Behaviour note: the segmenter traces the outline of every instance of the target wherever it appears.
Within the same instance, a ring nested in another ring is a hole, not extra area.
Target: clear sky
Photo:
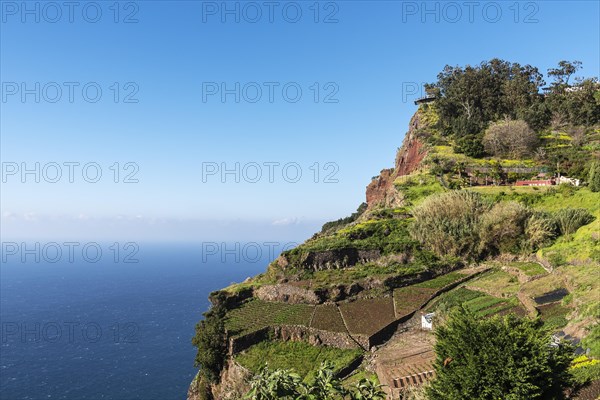
[[[539,67],[543,73],[562,59],[583,61],[583,76],[599,76],[599,8],[598,1],[454,2],[362,1],[235,2],[167,1],[25,2],[1,1],[1,154],[3,178],[1,194],[3,240],[14,237],[90,237],[171,240],[277,238],[302,238],[325,221],[349,215],[364,199],[364,188],[382,168],[392,167],[396,149],[400,146],[422,82],[431,82],[445,65],[475,64],[495,57]]]

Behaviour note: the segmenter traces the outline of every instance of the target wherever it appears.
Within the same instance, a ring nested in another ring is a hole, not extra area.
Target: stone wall
[[[270,327],[266,327],[261,329],[242,335],[229,338],[229,345],[228,351],[229,355],[233,355],[238,353],[248,348],[253,345],[263,341],[269,339],[272,328]]]
[[[255,290],[255,297],[261,300],[267,301],[282,302],[290,304],[297,304],[301,303],[306,304],[318,304],[322,302],[321,300],[314,291],[287,284],[279,284],[275,285],[267,285]]]

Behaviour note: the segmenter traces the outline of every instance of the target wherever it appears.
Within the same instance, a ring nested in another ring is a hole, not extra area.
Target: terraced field
[[[267,341],[255,345],[236,356],[236,360],[242,365],[256,374],[265,365],[265,361],[268,360],[268,366],[272,369],[292,369],[301,376],[308,382],[314,379],[314,374],[318,369],[323,361],[328,361],[332,363],[335,371],[339,371],[361,356],[362,351],[358,349],[347,350],[330,347],[320,346],[314,346],[304,342],[297,342]]]
[[[547,274],[547,272],[540,264],[532,262],[511,262],[507,266],[518,269],[526,275],[530,277],[536,276],[543,275]]]
[[[428,307],[428,311],[434,311],[441,308],[447,310],[460,305],[464,306],[479,317],[484,317],[499,314],[504,314],[512,311],[519,313],[522,311],[517,309],[519,303],[516,298],[511,298],[505,299],[496,297],[480,292],[462,287],[460,287],[442,295]]]
[[[426,288],[413,286],[403,287],[404,288],[395,289],[393,294],[396,311],[396,317],[402,317],[416,310],[428,301],[430,300],[433,295],[437,290],[432,288]]]
[[[394,306],[392,297],[382,297],[384,298],[364,299],[360,299],[352,302],[339,304],[339,308],[341,313],[351,334],[360,334],[370,336],[377,332],[391,323],[396,319],[394,311]]]
[[[450,272],[450,273],[438,277],[433,279],[416,284],[414,287],[425,288],[437,289],[441,289],[462,279],[468,275],[458,272]]]
[[[310,305],[269,302],[255,299],[244,304],[240,307],[229,312],[225,322],[226,328],[232,336],[254,331],[268,326],[281,325],[303,325],[308,326],[315,306]]]
[[[311,324],[311,327],[324,330],[335,332],[347,332],[346,328],[343,321],[341,314],[338,310],[336,305],[331,305],[320,305],[316,307]]]

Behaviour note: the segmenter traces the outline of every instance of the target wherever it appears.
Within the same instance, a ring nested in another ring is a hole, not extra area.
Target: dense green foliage
[[[558,68],[549,70],[548,75],[554,81],[544,95],[540,92],[546,83],[542,75],[536,67],[494,59],[474,66],[446,66],[439,75],[436,82],[426,85],[427,93],[437,96],[436,107],[439,118],[435,120],[435,131],[442,132],[453,140],[456,152],[472,157],[480,157],[484,154],[482,144],[484,132],[490,123],[506,118],[523,120],[534,131],[539,131],[549,126],[552,121],[556,123],[591,126],[600,122],[600,87],[596,79],[576,79],[575,84],[570,84],[569,79],[582,67],[580,62],[560,61]]]
[[[290,370],[274,370],[264,367],[254,378],[251,383],[251,389],[245,398],[253,400],[271,400],[275,399],[292,400],[341,400],[345,399],[352,400],[385,400],[385,393],[381,390],[381,386],[368,379],[361,379],[355,386],[348,389],[343,386],[341,381],[335,375],[329,363],[323,363],[312,382],[308,384],[304,382],[301,376]]]
[[[600,162],[596,161],[594,161],[591,165],[589,171],[588,179],[588,183],[589,187],[592,192],[600,192]]]
[[[565,235],[570,235],[576,232],[581,226],[586,225],[593,221],[594,217],[586,209],[580,208],[575,209],[569,208],[564,208],[557,211],[554,216],[557,223],[560,234]]]
[[[582,226],[594,221],[594,216],[585,209],[564,208],[552,213],[535,211],[519,202],[511,201],[492,201],[476,192],[463,190],[464,191],[453,191],[431,196],[413,210],[414,221],[410,228],[411,236],[441,257],[448,256],[459,256],[474,260],[503,253],[527,253],[549,243],[558,235],[572,235]]]
[[[363,214],[367,207],[367,203],[362,203],[357,209],[357,211],[353,213],[348,217],[338,219],[338,220],[325,223],[322,227],[321,232],[322,233],[333,231],[355,221],[359,217]]]
[[[249,348],[235,357],[238,362],[253,373],[260,373],[267,359],[269,367],[273,369],[292,370],[304,377],[304,381],[308,383],[313,381],[323,363],[329,363],[331,370],[337,373],[361,356],[362,352],[360,349],[341,349],[324,346],[314,346],[306,342],[298,341],[291,341],[287,342],[275,340],[261,342]]]
[[[569,366],[572,359],[572,350],[570,346],[551,347],[549,333],[541,328],[539,322],[513,316],[485,318],[477,318],[465,309],[460,309],[452,314],[447,324],[436,330],[436,356],[435,367],[437,375],[429,390],[430,400],[448,400],[479,399],[485,400],[508,399],[512,400],[531,399],[563,399],[563,392],[570,384]]]
[[[462,256],[469,258],[475,258],[477,254],[478,234],[480,216],[490,207],[479,194],[467,191],[452,191],[445,193],[431,196],[412,211],[415,219],[411,227],[411,235],[416,239],[439,255]]]
[[[200,374],[203,382],[217,382],[225,361],[226,350],[225,327],[223,319],[225,310],[220,307],[213,307],[211,310],[204,314],[205,318],[196,325],[196,331],[195,335],[192,339],[192,344],[198,348],[195,360],[195,367],[201,367]]]

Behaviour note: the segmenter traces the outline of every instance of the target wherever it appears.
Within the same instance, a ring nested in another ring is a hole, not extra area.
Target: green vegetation
[[[254,331],[268,326],[281,325],[301,325],[308,326],[315,306],[300,304],[293,304],[270,302],[255,299],[245,303],[240,307],[229,311],[225,320],[225,326],[229,334],[233,336]]]
[[[580,208],[574,209],[564,207],[553,213],[535,211],[515,201],[492,200],[472,191],[452,191],[431,196],[419,206],[413,210],[414,222],[409,229],[412,236],[440,257],[454,256],[477,260],[503,253],[517,253],[528,252],[548,244],[558,235],[573,235],[581,226],[591,223],[595,218],[588,210]],[[535,201],[540,204],[544,199],[544,195]]]
[[[479,318],[464,309],[459,309],[452,314],[447,324],[437,329],[435,346],[436,358],[434,366],[437,374],[428,391],[430,400],[465,399],[563,399],[563,392],[570,384],[569,366],[572,359],[572,349],[566,345],[555,348],[549,346],[550,335],[535,321],[510,315],[505,317]]]
[[[381,389],[381,385],[368,379],[363,379],[348,389],[335,375],[331,365],[327,363],[323,363],[312,382],[308,383],[303,382],[302,377],[293,371],[284,369],[272,370],[268,367],[264,367],[254,378],[251,383],[251,389],[245,398],[253,400],[270,400],[274,399],[293,400],[318,400],[322,399],[339,400],[381,400],[385,399],[385,394]]]
[[[435,177],[428,174],[416,174],[398,178],[394,183],[396,188],[402,192],[407,202],[412,205],[417,205],[430,195],[446,191]]]
[[[591,165],[589,170],[588,181],[589,187],[592,192],[600,192],[600,162],[596,161],[594,161]]]
[[[436,278],[419,283],[414,285],[414,287],[424,288],[439,289],[443,288],[460,280],[466,277],[465,273],[457,272],[452,272],[447,274],[446,274]]]
[[[332,232],[355,221],[363,214],[367,207],[367,203],[362,203],[357,209],[357,211],[352,214],[348,217],[342,218],[335,221],[327,222],[322,226],[321,233]]]
[[[399,276],[407,276],[426,271],[428,268],[422,265],[407,264],[407,265],[391,262],[386,264],[370,263],[359,264],[350,268],[330,269],[322,270],[314,272],[310,276],[314,288],[326,287],[332,284],[336,285],[343,284],[350,284],[369,277],[382,277],[390,275]]]
[[[581,226],[586,225],[593,221],[594,217],[585,209],[580,208],[574,209],[568,208],[564,208],[557,211],[554,215],[560,234],[565,235],[570,235],[576,232]]]
[[[431,196],[412,211],[415,219],[410,229],[412,237],[434,252],[441,256],[464,257],[472,260],[477,257],[478,232],[479,220],[482,213],[488,209],[488,205],[484,202],[481,196],[469,191],[453,191]]]
[[[521,271],[526,275],[531,277],[546,274],[547,272],[540,264],[533,262],[514,262],[506,264],[510,267],[516,268]]]
[[[206,392],[207,386],[207,382],[212,383],[218,382],[219,376],[224,364],[226,351],[225,329],[223,321],[225,310],[220,307],[215,307],[204,314],[205,319],[199,322],[196,326],[195,335],[192,339],[192,343],[197,349],[197,353],[195,359],[195,366],[200,368],[200,382]]]
[[[600,379],[600,360],[596,359],[591,359],[584,355],[574,359],[570,368],[571,373],[575,382],[580,385],[583,385],[591,381]]]
[[[291,369],[305,378],[306,383],[312,381],[323,362],[329,362],[334,373],[338,372],[362,355],[362,351],[358,349],[340,349],[332,347],[320,346],[314,346],[302,341],[292,341],[286,342],[274,340],[276,341],[267,341],[256,344],[245,351],[235,356],[235,358],[240,364],[254,373],[258,373],[264,366],[267,361],[269,368],[280,369]]]
[[[477,291],[462,287],[444,294],[434,301],[432,305],[428,307],[428,311],[440,311],[446,314],[459,307],[463,307],[473,313],[478,317],[485,317],[501,313],[503,314],[514,310],[518,305],[518,300],[515,298],[499,298]]]
[[[546,305],[540,306],[539,305],[538,309],[540,313],[540,317],[544,323],[549,329],[556,330],[562,328],[567,325],[567,318],[568,314],[572,311],[569,307],[564,306],[559,303],[554,303]]]

